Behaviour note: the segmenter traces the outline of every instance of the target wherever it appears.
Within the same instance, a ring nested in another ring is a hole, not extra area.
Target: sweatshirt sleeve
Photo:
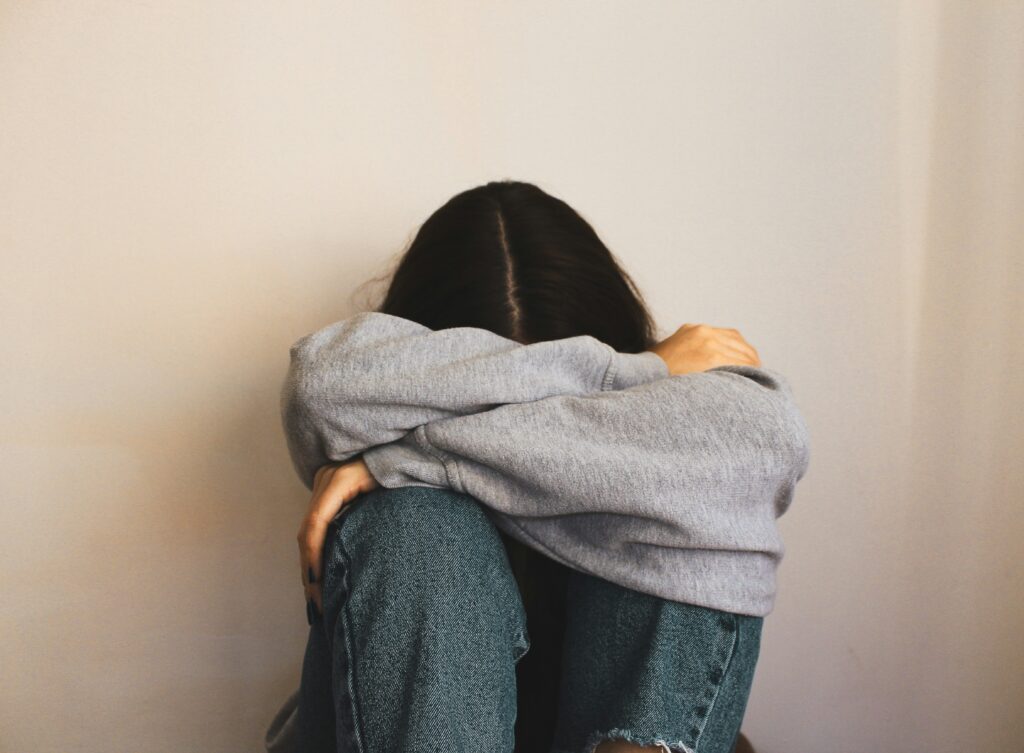
[[[366,451],[362,459],[383,487],[419,485],[451,488],[479,499],[500,529],[563,563],[643,591],[665,593],[664,580],[678,580],[681,600],[719,590],[730,594],[744,582],[765,583],[784,552],[774,521],[787,509],[809,462],[809,434],[788,384],[778,371],[760,367],[727,365],[700,372],[665,377],[615,391],[554,395],[530,402],[498,406],[475,414],[446,418],[422,425],[398,440]],[[771,595],[761,593],[737,604],[766,604]],[[685,550],[704,552],[699,561],[672,556]],[[718,557],[728,558],[728,567],[704,567]]]
[[[622,389],[668,376],[668,366],[655,352],[623,353],[589,335],[523,344],[482,328],[458,327],[436,330],[404,318],[370,310],[331,324],[297,340],[290,348],[289,368],[280,392],[281,418],[293,466],[305,486],[311,490],[316,470],[325,463],[346,461],[367,449],[396,441],[417,427],[431,422],[486,411],[499,405],[525,403],[549,397],[581,395]]]

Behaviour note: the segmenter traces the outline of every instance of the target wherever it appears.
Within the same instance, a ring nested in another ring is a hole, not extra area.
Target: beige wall
[[[756,3],[594,2],[478,3],[22,2],[0,1],[0,321],[3,344],[0,437],[0,747],[1,751],[256,751],[271,713],[297,681],[306,628],[294,538],[308,496],[289,466],[276,408],[290,342],[371,299],[351,295],[361,281],[382,271],[428,214],[456,191],[502,176],[528,180],[566,199],[590,219],[646,291],[665,335],[686,320],[739,327],[770,364],[789,374],[812,431],[812,465],[782,526],[788,548],[777,609],[769,620],[745,730],[762,753],[1019,749],[1022,737],[1022,405],[1022,91],[1021,3]]]

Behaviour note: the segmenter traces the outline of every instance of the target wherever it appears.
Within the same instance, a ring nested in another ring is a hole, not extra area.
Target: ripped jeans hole
[[[693,749],[680,740],[671,743],[663,738],[655,736],[641,736],[635,735],[629,730],[616,728],[605,732],[595,732],[590,735],[585,749],[587,753],[595,753],[601,743],[613,740],[619,740],[643,747],[656,746],[665,753],[694,753]]]

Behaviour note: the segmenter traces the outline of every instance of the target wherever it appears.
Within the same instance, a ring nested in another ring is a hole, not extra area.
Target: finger
[[[321,589],[320,584],[316,584],[312,586],[307,594],[307,600],[314,604],[316,612],[315,611],[316,616],[322,616],[323,612]]]
[[[744,365],[756,366],[760,365],[760,360],[755,356],[751,356],[748,351],[733,348],[724,348],[720,351],[723,356]]]
[[[756,349],[748,342],[735,330],[723,329],[722,334],[723,338],[721,342],[734,351],[745,354],[754,364],[760,363],[760,359]]]
[[[315,608],[315,615],[318,616],[322,614],[322,588],[319,582],[313,583],[306,583],[303,588],[305,601],[312,607]]]
[[[331,474],[332,466],[328,464],[320,467],[315,474],[312,493],[313,497],[318,496],[324,484],[328,479]]]
[[[307,559],[304,547],[300,544],[300,553],[299,562],[304,595],[306,602],[307,615],[310,625],[315,615],[312,610],[315,604],[314,595],[314,585],[319,579],[313,570],[312,565]],[[313,579],[313,582],[310,581],[310,575]]]
[[[736,347],[748,352],[751,357],[757,357],[757,352],[753,345],[749,343],[737,329],[733,328],[719,328],[718,333],[723,341],[727,341]]]
[[[315,603],[319,614],[322,614],[322,585],[319,577],[312,564],[307,564],[307,578],[310,584],[307,590],[307,598],[311,600]]]
[[[312,589],[313,587],[304,583],[303,592],[306,605],[307,620],[311,625],[317,614],[316,603]]]
[[[319,612],[322,613],[321,584],[321,556],[327,527],[318,517],[314,516],[307,519],[307,524],[300,542],[300,547],[304,569],[304,580],[307,597],[313,599]]]

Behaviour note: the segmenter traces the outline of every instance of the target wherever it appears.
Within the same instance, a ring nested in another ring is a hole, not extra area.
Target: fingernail
[[[308,582],[311,583],[315,583],[316,581],[314,573],[311,566],[312,565],[308,566]]]
[[[307,600],[306,607],[307,620],[310,627],[313,623],[313,603],[311,600]]]

